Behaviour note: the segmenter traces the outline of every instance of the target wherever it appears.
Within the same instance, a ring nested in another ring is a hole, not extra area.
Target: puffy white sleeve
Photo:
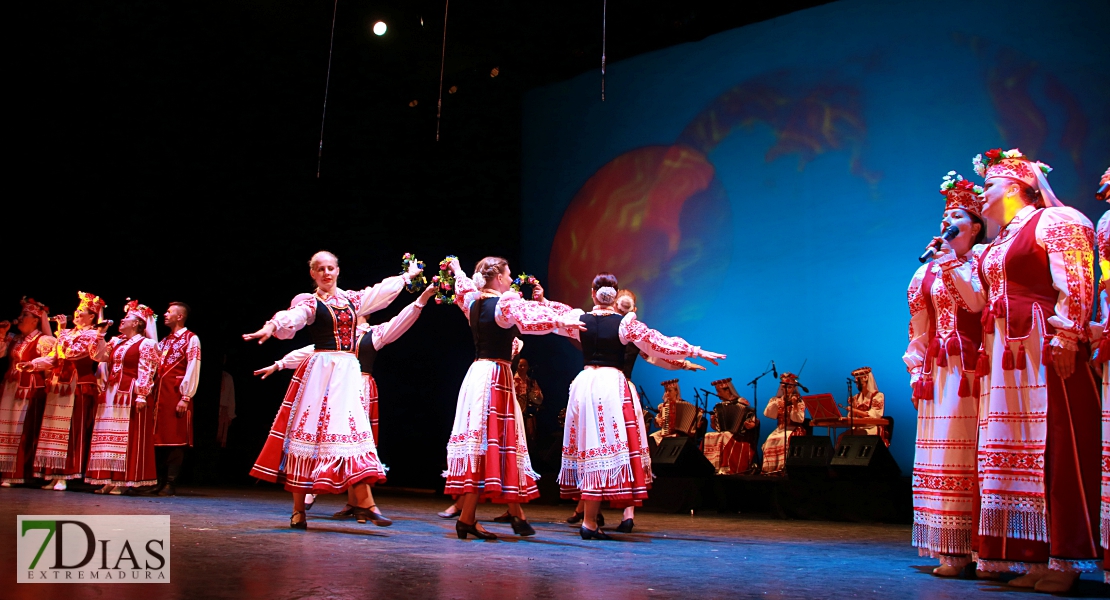
[[[774,419],[777,419],[781,410],[783,405],[783,401],[781,397],[773,397],[768,402],[764,410],[764,416]]]
[[[640,356],[648,363],[661,368],[669,370],[680,370],[686,368],[685,359],[681,360],[677,360],[651,356],[641,351]]]
[[[513,359],[518,355],[519,355],[522,350],[524,346],[524,342],[518,337],[514,337],[512,344],[512,351],[511,355]]]
[[[803,423],[805,419],[805,407],[804,402],[800,401],[795,402],[790,412],[790,420],[796,423]]]
[[[885,409],[885,395],[881,392],[877,392],[872,395],[870,408],[869,411],[869,417],[874,418],[879,418],[883,417]]]
[[[355,300],[357,307],[357,315],[364,316],[384,308],[394,301],[404,288],[407,280],[403,275],[388,277],[377,284],[358,291],[347,291],[348,296]]]
[[[38,371],[45,371],[54,368],[60,360],[59,354],[60,350],[60,346],[55,338],[50,338],[55,341],[51,346],[49,352],[40,352],[38,357],[31,360],[32,369]]]
[[[314,322],[316,306],[316,297],[312,294],[303,293],[296,296],[292,301],[289,309],[277,312],[269,321],[275,325],[274,337],[281,339],[292,339],[298,330]]]
[[[140,343],[140,353],[137,377],[135,383],[135,392],[136,400],[145,400],[150,394],[153,388],[160,364],[160,356],[156,343],[149,339],[143,339]]]
[[[423,306],[414,301],[408,305],[397,315],[388,321],[371,327],[370,334],[375,350],[379,350],[386,345],[396,340],[407,331],[418,318],[422,312]]]
[[[927,269],[931,268],[928,263],[918,268],[909,285],[907,296],[910,314],[909,331],[909,344],[903,358],[908,370],[911,374],[911,384],[922,371],[929,343],[929,332],[931,327],[925,294],[930,292],[922,289]]]
[[[295,370],[306,360],[312,355],[315,350],[314,345],[308,345],[299,349],[291,351],[281,358],[275,363],[283,370]]]
[[[481,294],[473,280],[464,275],[456,275],[454,287],[455,293],[455,303],[462,311],[469,321],[469,311],[472,304]]]
[[[1094,227],[1082,213],[1069,207],[1045,208],[1036,229],[1037,243],[1047,251],[1053,285],[1058,293],[1054,314],[1048,317],[1048,323],[1056,329],[1056,335],[1050,344],[1073,350],[1078,349],[1078,344],[1088,339],[1087,331],[1094,297]]]
[[[495,318],[499,326],[507,329],[516,326],[521,333],[529,335],[540,335],[556,332],[568,325],[578,321],[578,317],[571,317],[573,310],[570,314],[561,316],[543,303],[525,301],[518,295],[512,292],[506,292],[498,299]]]
[[[645,355],[674,360],[680,360],[697,355],[699,348],[678,337],[668,337],[655,330],[651,329],[638,320],[634,312],[630,312],[623,318],[618,330],[621,343],[625,344],[632,343]]]
[[[987,291],[983,288],[979,275],[979,263],[987,245],[977,244],[969,251],[967,260],[962,260],[950,254],[938,259],[937,263],[941,270],[940,277],[949,293],[955,300],[959,306],[971,312],[981,312],[986,305],[987,301]]]
[[[179,391],[183,399],[191,400],[195,394],[198,387],[201,363],[201,349],[199,339],[196,335],[192,335],[186,349],[186,358],[187,362],[186,371],[179,387]]]

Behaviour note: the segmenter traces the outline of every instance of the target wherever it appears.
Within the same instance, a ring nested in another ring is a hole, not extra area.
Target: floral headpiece
[[[156,316],[153,310],[149,307],[129,298],[127,302],[124,306],[124,313],[128,315],[137,314],[147,323],[152,322],[152,320],[156,320]]]
[[[519,293],[523,285],[530,285],[532,286],[539,285],[539,280],[531,274],[522,273],[516,277],[510,287],[515,291]]]
[[[24,296],[21,300],[22,309],[33,314],[44,314],[49,312],[49,308],[45,305],[31,298]]]
[[[798,381],[798,376],[792,373],[788,372],[783,372],[780,377],[780,383],[785,384],[796,385]]]
[[[1038,190],[1036,171],[1038,167],[1044,176],[1052,171],[1051,167],[1041,162],[1032,161],[1017,149],[1005,151],[994,149],[974,157],[973,162],[976,173],[985,179],[992,177],[1008,177],[1022,182]],[[986,162],[982,161],[985,155]]]
[[[422,273],[418,276],[412,278],[405,286],[407,291],[411,293],[418,293],[424,290],[427,283],[427,279]],[[402,258],[402,268],[401,275],[406,275],[411,264],[416,263],[422,272],[425,267],[424,263],[417,258],[413,253],[405,253]]]
[[[79,302],[78,310],[84,310],[96,314],[103,310],[106,306],[105,302],[98,296],[80,291],[78,292]]]
[[[743,400],[734,386],[732,382],[732,378],[723,379],[710,382],[715,388],[722,401],[732,401]]]
[[[984,191],[982,187],[973,184],[954,171],[950,171],[944,177],[940,187],[940,193],[946,197],[946,205],[945,210],[962,209],[981,218],[982,209],[985,201],[979,197]]]

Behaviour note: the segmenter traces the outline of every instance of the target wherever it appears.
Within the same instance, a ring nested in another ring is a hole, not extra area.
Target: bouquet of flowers
[[[412,278],[406,285],[406,290],[411,293],[417,293],[422,292],[427,283],[426,277],[422,273],[417,277]],[[423,270],[425,266],[423,262],[418,259],[411,253],[405,253],[402,258],[402,275],[406,274],[413,263],[417,264],[419,269]]]
[[[527,285],[532,286],[539,285],[539,280],[531,274],[522,273],[516,277],[510,287],[515,291],[519,293],[523,285]]]
[[[450,267],[451,261],[457,258],[453,255],[449,255],[439,262],[439,273],[433,277],[431,282],[439,287],[435,297],[436,304],[453,304],[455,300],[454,288],[455,280],[453,272]]]

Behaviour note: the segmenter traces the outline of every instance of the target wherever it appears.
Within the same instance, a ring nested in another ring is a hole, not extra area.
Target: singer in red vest
[[[8,321],[0,322],[0,357],[8,356],[10,366],[4,378],[0,402],[0,486],[5,487],[24,483],[32,474],[35,448],[45,406],[45,379],[42,373],[19,369],[17,365],[51,353],[56,340],[50,335],[46,307],[32,299],[23,298],[21,314],[16,324],[18,332],[10,335]]]
[[[154,444],[157,449],[159,470],[159,486],[155,493],[169,496],[176,495],[175,483],[180,474],[186,448],[193,446],[193,399],[199,383],[201,363],[201,348],[199,338],[185,326],[190,310],[187,304],[180,302],[171,302],[164,315],[164,322],[170,329],[170,335],[157,343],[161,360],[156,391]]]

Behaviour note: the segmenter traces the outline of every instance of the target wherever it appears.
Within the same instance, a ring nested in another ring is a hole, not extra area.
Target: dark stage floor
[[[940,579],[929,575],[933,562],[919,557],[909,545],[910,526],[775,520],[759,516],[708,514],[692,516],[643,513],[636,519],[636,532],[613,542],[585,542],[564,521],[572,506],[532,506],[526,510],[538,533],[534,538],[516,538],[508,525],[487,523],[488,529],[507,536],[496,542],[456,539],[452,521],[443,521],[433,514],[448,504],[440,497],[379,493],[380,508],[395,521],[389,529],[326,518],[344,503],[338,496],[321,497],[311,513],[308,532],[289,530],[290,496],[277,490],[196,488],[174,498],[105,497],[73,492],[58,493],[28,489],[0,489],[4,536],[0,552],[0,598],[155,598],[159,600],[210,598],[401,598],[407,600],[426,598],[741,598],[745,597],[824,598],[828,597],[955,599],[978,595],[994,598],[1040,597],[991,582]],[[15,516],[21,514],[130,514],[171,514],[172,534],[172,584],[15,584]],[[1107,594],[1098,577],[1090,573],[1081,580],[1080,595],[1094,597]],[[486,520],[500,513],[499,507],[484,505],[478,514]]]

